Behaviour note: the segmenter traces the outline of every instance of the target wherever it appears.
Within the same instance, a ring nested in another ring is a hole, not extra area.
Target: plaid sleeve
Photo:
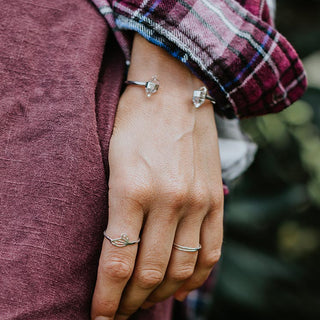
[[[204,82],[217,103],[215,109],[218,113],[230,118],[237,116],[241,118],[266,114],[280,111],[301,97],[306,87],[306,76],[301,62],[296,52],[290,44],[273,26],[266,1],[261,0],[141,0],[93,0],[112,28],[128,60],[130,60],[131,33],[127,30],[136,31],[153,43],[163,48],[184,63]]]

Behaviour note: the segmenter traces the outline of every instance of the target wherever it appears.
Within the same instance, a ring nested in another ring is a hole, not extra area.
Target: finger
[[[197,259],[198,252],[187,252],[174,248],[171,254],[171,256],[164,281],[161,284],[147,299],[146,303],[143,304],[142,308],[147,308],[153,305],[154,303],[162,301],[174,294],[177,290],[187,279],[191,277],[194,271]],[[181,221],[178,226],[174,242],[180,245],[192,248],[196,248],[199,246],[200,230],[204,215],[197,212],[191,216],[190,214]]]
[[[170,257],[176,228],[178,223],[177,218],[173,211],[172,213],[158,212],[154,211],[149,213],[149,215],[145,225],[141,239],[141,243],[133,275],[125,290],[117,315],[117,319],[126,319],[140,307],[149,295],[163,280]],[[170,218],[164,218],[164,216],[168,217]]]
[[[92,302],[92,306],[91,315],[93,320],[98,316],[102,316],[110,318],[115,316],[121,297],[123,290],[133,271],[138,247],[138,244],[129,245],[124,247],[117,247],[111,244],[110,240],[104,239],[98,270],[97,280]],[[109,200],[109,217],[108,226],[105,233],[112,239],[119,238],[123,233],[127,234],[130,241],[138,240],[143,220],[143,212],[140,206],[131,201],[122,199],[113,198]]]
[[[223,210],[222,209],[218,210],[215,210],[208,213],[203,222],[201,229],[201,235],[200,239],[202,247],[199,252],[198,259],[196,265],[195,270],[193,274],[177,291],[174,295],[177,300],[183,301],[189,293],[191,291],[195,289],[200,287],[206,280],[209,276],[213,268],[216,264],[220,258],[221,254],[221,250],[223,235]]]

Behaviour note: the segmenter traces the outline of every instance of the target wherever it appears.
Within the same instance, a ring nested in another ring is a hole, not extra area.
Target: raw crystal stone
[[[160,83],[156,76],[154,76],[150,81],[146,82],[145,88],[147,95],[147,97],[149,97],[153,94],[156,93],[159,87]]]
[[[194,89],[193,96],[192,100],[195,107],[198,108],[204,103],[207,95],[207,89],[208,88],[204,87],[199,88],[201,89],[195,90]]]

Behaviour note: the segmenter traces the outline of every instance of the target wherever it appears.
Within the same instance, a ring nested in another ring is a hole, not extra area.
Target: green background
[[[247,172],[231,186],[231,193],[226,200],[225,217],[225,234],[222,257],[218,267],[217,282],[213,294],[210,313],[202,319],[228,320],[243,317],[247,319],[320,319],[320,107],[320,1],[277,0],[276,27],[294,46],[304,62],[309,82],[308,90],[301,100],[285,111],[275,115],[270,115],[244,121],[242,126],[260,146],[255,162]]]

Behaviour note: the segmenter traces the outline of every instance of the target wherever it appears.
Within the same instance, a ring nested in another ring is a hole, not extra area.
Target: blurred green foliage
[[[267,116],[245,122],[244,127],[260,146],[255,162],[245,175],[235,183],[231,195],[226,203],[225,218],[225,237],[222,260],[219,267],[217,284],[214,294],[214,302],[212,319],[230,319],[242,315],[249,319],[320,319],[320,201],[320,121],[316,122],[315,112],[320,106],[320,89],[310,88],[303,100],[297,102],[290,108],[280,114]],[[317,100],[310,99],[311,96],[318,96]],[[305,100],[313,100],[313,105]]]
[[[277,29],[281,31],[290,41],[297,50],[303,59],[304,58],[319,49],[320,19],[320,0],[277,0],[277,8],[276,23]]]
[[[302,99],[286,110],[278,114],[243,121],[243,127],[260,147],[254,165],[231,187],[231,194],[226,201],[225,218],[225,238],[223,248],[223,255],[219,266],[211,311],[209,319],[226,320],[242,317],[249,319],[298,319],[309,320],[320,319],[320,139],[320,84],[312,80],[306,93]],[[278,0],[277,28],[289,39],[301,56],[306,58],[315,52],[318,58],[308,64],[308,69],[320,75],[320,1]]]

